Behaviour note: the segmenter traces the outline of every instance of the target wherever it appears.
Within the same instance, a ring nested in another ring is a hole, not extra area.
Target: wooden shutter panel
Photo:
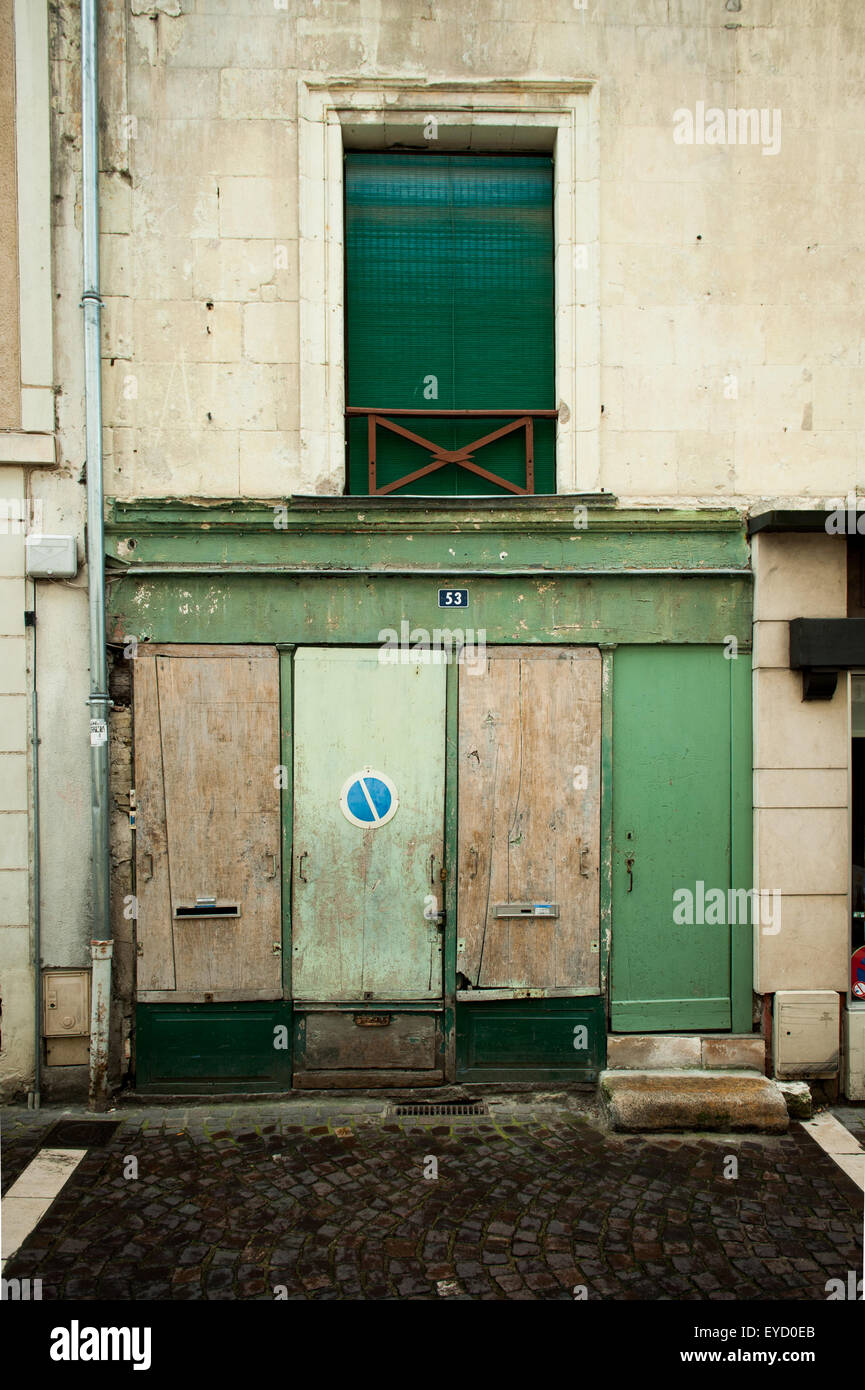
[[[457,957],[457,969],[474,990],[540,988],[565,994],[591,991],[599,987],[599,831],[601,658],[596,648],[554,648],[500,647],[489,649],[486,674],[480,675],[463,666],[460,670],[459,754],[459,935],[464,946]],[[496,905],[520,902],[557,905],[559,917],[531,916],[524,920],[496,916]]]
[[[164,648],[138,656],[135,671],[135,758],[138,801],[137,864],[138,928],[138,998],[148,1000],[172,990],[176,999],[202,999],[210,993],[220,1000],[281,997],[281,947],[280,799],[274,776],[279,760],[279,681],[277,652],[272,648]],[[217,909],[236,908],[236,914],[206,916],[197,901],[213,897]]]

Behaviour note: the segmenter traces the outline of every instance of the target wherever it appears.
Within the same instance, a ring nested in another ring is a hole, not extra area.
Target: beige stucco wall
[[[29,650],[23,621],[26,603],[23,523],[17,519],[24,512],[25,480],[23,469],[0,466],[0,493],[5,509],[0,521],[0,998],[2,1002],[2,1031],[0,1035],[0,1076],[3,1090],[20,1091],[26,1085],[32,1056],[33,1016],[32,960],[30,926],[28,749],[29,745],[28,693]]]
[[[842,672],[832,701],[802,701],[802,673],[789,669],[789,621],[793,618],[840,618],[846,616],[847,580],[845,538],[831,535],[772,534],[755,536],[753,558],[756,575],[754,639],[754,859],[756,887],[781,893],[780,932],[755,931],[755,989],[760,993],[784,989],[822,988],[846,991],[849,973],[848,887],[850,862],[848,803],[849,732],[846,673]]]
[[[840,495],[856,484],[865,377],[860,358],[864,287],[858,268],[862,191],[861,129],[865,116],[865,10],[857,0],[744,0],[738,12],[715,0],[551,0],[442,0],[345,0],[341,3],[203,0],[134,0],[128,9],[117,1],[103,8],[105,391],[109,491],[121,494],[284,494],[292,490],[333,491],[340,483],[326,466],[312,472],[299,461],[298,224],[308,187],[298,187],[297,75],[480,84],[497,79],[596,83],[600,134],[600,354],[594,387],[565,403],[571,413],[599,403],[600,463],[576,482],[634,498],[732,500]],[[764,155],[760,144],[676,144],[674,113],[698,104],[780,112],[780,150]],[[64,217],[74,222],[77,101],[76,6],[63,0],[55,40]]]
[[[25,531],[81,532],[81,512],[69,518],[69,503],[76,507],[81,486],[55,470],[53,324],[50,252],[51,191],[47,0],[1,0],[0,11],[0,326],[3,350],[0,356],[0,998],[3,1007],[0,1045],[0,1096],[18,1096],[32,1085],[34,1022],[34,944],[32,697],[34,682],[34,630],[25,628],[24,612],[34,608],[34,586],[25,579]],[[82,816],[57,815],[57,802],[81,776],[72,716],[83,670],[86,684],[87,648],[75,619],[69,585],[40,581],[35,590],[41,759],[44,959],[65,964],[63,934],[82,934],[89,854],[86,783]],[[82,588],[76,600],[86,619],[86,599]],[[81,741],[86,740],[86,709],[84,705]]]
[[[0,430],[17,428],[20,423],[20,392],[17,196],[16,190],[15,109],[14,28],[13,0],[0,0],[0,344]]]

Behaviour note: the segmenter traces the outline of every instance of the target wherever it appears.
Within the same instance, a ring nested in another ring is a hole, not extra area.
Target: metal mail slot
[[[497,903],[494,908],[494,918],[523,918],[530,917],[559,918],[559,907],[558,903],[538,902]]]
[[[199,903],[193,906],[178,906],[173,913],[174,917],[184,919],[220,918],[231,917],[236,918],[240,916],[240,907],[235,904],[222,905]]]

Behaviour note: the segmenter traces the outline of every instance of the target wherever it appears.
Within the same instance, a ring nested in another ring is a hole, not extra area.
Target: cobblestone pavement
[[[119,1108],[108,1117],[123,1122],[106,1148],[90,1150],[37,1228],[7,1265],[5,1275],[43,1279],[43,1299],[437,1299],[573,1299],[575,1286],[584,1285],[589,1299],[744,1300],[826,1300],[825,1282],[861,1268],[861,1192],[796,1123],[785,1136],[640,1137],[608,1135],[596,1120],[562,1104],[496,1106],[491,1117],[447,1120],[389,1119],[382,1101]],[[48,1126],[61,1116],[84,1117],[79,1110],[3,1111],[3,1189],[33,1157]],[[738,1177],[724,1177],[730,1155],[738,1160]]]

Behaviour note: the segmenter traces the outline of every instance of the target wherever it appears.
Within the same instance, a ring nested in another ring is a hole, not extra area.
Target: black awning
[[[817,619],[798,618],[790,621],[790,669],[829,668],[835,670],[865,667],[865,618]]]
[[[748,520],[748,536],[763,532],[772,533],[797,532],[824,532],[835,535],[835,529],[827,531],[827,522],[829,518],[836,516],[836,511],[820,509],[822,510],[773,510],[751,516]],[[837,533],[845,534],[843,528]]]

